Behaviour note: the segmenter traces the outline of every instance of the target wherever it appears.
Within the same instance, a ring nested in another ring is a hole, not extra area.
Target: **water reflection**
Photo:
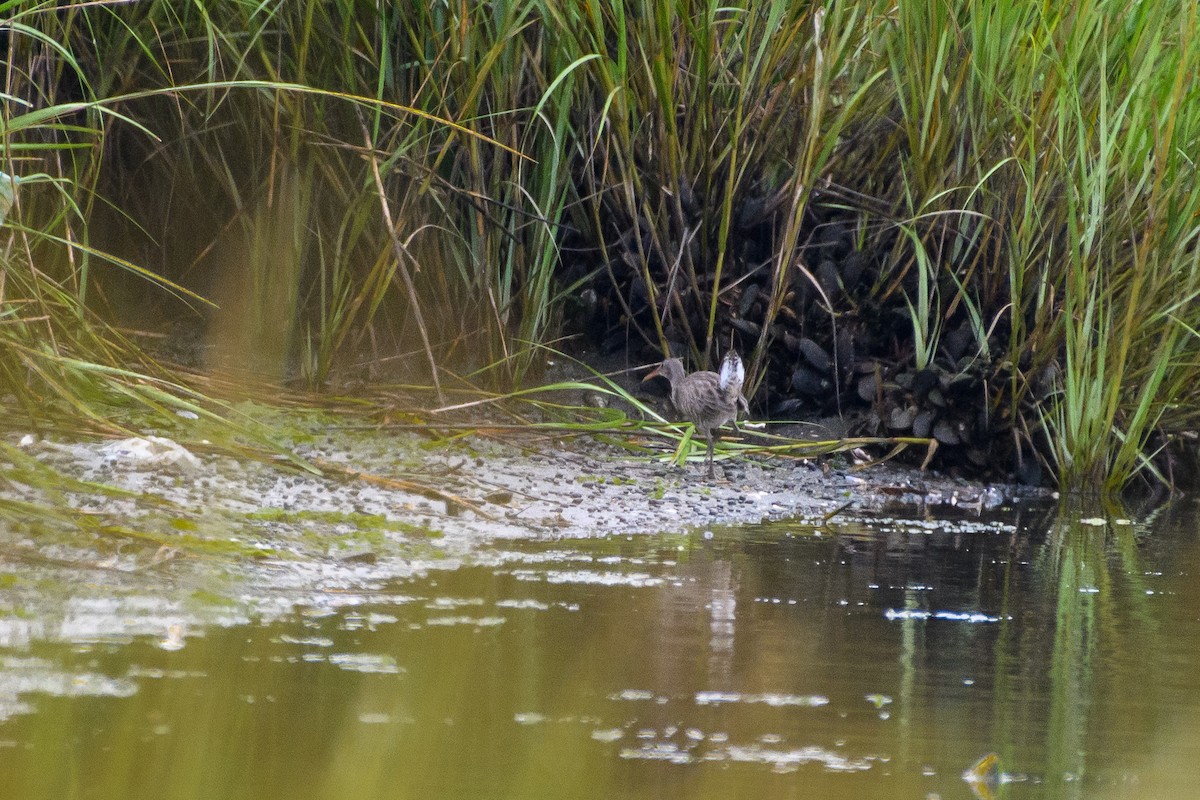
[[[732,797],[1105,798],[1192,797],[1200,748],[1196,575],[1200,561],[1192,507],[1180,504],[1147,523],[1090,520],[1077,510],[1025,509],[987,520],[861,519],[821,528],[791,522],[673,536],[505,544],[452,567],[419,571],[389,584],[325,591],[269,581],[283,566],[263,564],[257,591],[223,573],[207,582],[192,564],[172,564],[140,575],[30,571],[0,564],[6,590],[0,628],[0,782],[8,796],[30,798]],[[996,753],[993,784],[967,785],[963,772],[989,753]]]

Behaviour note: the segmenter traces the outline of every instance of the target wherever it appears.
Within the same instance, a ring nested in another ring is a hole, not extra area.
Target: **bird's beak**
[[[643,383],[653,378],[661,375],[661,365],[657,367],[645,376],[642,380]]]

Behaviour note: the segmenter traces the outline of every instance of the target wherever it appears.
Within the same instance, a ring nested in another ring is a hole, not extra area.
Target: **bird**
[[[670,400],[677,413],[704,435],[707,443],[708,478],[715,478],[713,463],[714,430],[731,421],[736,429],[738,409],[748,413],[748,405],[742,393],[745,370],[740,358],[735,351],[731,350],[725,354],[718,372],[702,371],[686,374],[681,359],[669,357],[644,378],[643,382],[657,376],[665,377],[670,385]]]
[[[0,170],[0,226],[4,223],[7,215],[14,203],[16,190],[18,185],[22,179],[20,176],[10,175]]]

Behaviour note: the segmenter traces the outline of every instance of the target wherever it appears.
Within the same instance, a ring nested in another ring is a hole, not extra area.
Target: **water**
[[[988,519],[856,519],[819,529],[789,522],[669,536],[506,542],[482,548],[473,557],[414,570],[411,577],[353,589],[304,592],[295,585],[295,565],[263,563],[255,587],[183,559],[132,573],[0,560],[0,785],[6,798],[607,798],[867,798],[1194,798],[1200,781],[1200,553],[1194,505],[1180,504],[1141,522],[1098,524],[1050,509],[1013,511]],[[990,752],[999,756],[995,784],[970,786],[962,773]]]

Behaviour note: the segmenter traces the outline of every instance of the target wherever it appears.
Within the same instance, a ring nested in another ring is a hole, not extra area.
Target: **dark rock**
[[[913,394],[919,397],[926,395],[933,387],[938,385],[938,374],[936,370],[929,368],[925,368],[914,373],[911,386],[911,390]]]
[[[628,345],[628,337],[622,329],[612,333],[605,338],[600,345],[601,352],[606,355],[610,355],[617,352]]]
[[[942,389],[951,394],[960,395],[969,392],[978,386],[978,380],[976,376],[966,372],[960,372],[957,374],[945,376]]]
[[[781,417],[789,415],[800,409],[804,402],[797,398],[787,398],[774,405],[770,408],[770,412],[773,417]]]
[[[942,346],[951,363],[955,363],[965,355],[968,349],[974,341],[974,336],[968,323],[964,323],[957,328],[947,333],[942,339]]]
[[[786,348],[795,355],[800,355],[801,351],[800,346],[800,338],[791,333],[790,331],[784,330],[780,338],[782,339]]]
[[[912,406],[908,406],[903,408],[897,407],[892,407],[888,421],[888,427],[893,430],[908,430],[912,428],[918,410]]]
[[[786,327],[782,324],[776,323],[770,327],[769,332],[772,337],[777,340],[782,340],[785,336],[790,335]]]
[[[799,341],[799,348],[801,353],[807,362],[817,370],[823,373],[830,373],[832,366],[832,362],[828,354],[823,348],[810,338],[802,337]]]
[[[757,338],[760,335],[761,329],[760,325],[749,320],[735,318],[730,320],[731,325],[740,332],[749,336]]]
[[[841,273],[843,286],[848,293],[853,292],[860,284],[866,269],[867,260],[865,254],[860,251],[854,251],[845,256],[841,263]]]
[[[829,379],[810,369],[800,366],[794,372],[792,378],[792,386],[800,393],[812,397],[823,397],[832,391],[832,384]]]
[[[815,274],[818,282],[827,298],[831,301],[838,296],[840,289],[838,269],[833,261],[827,259],[819,263]]]
[[[764,197],[745,197],[740,205],[736,219],[736,226],[740,228],[747,228],[752,227],[765,221],[764,211],[766,206]]]
[[[649,304],[649,292],[646,284],[643,278],[639,275],[635,275],[630,283],[630,294],[631,306],[636,307]]]
[[[821,225],[815,237],[814,245],[821,250],[823,258],[841,258],[850,252],[853,246],[853,240],[845,225],[838,223]]]
[[[681,176],[679,188],[679,198],[681,206],[684,212],[690,216],[694,216],[698,214],[700,210],[691,183]]]
[[[844,326],[839,328],[835,340],[835,350],[837,365],[840,375],[846,375],[853,367],[855,359],[854,337],[850,330]]]
[[[856,391],[859,398],[863,401],[869,403],[873,403],[876,399],[878,385],[876,376],[872,373],[859,378],[856,385]]]
[[[932,410],[923,410],[914,417],[912,425],[912,432],[915,437],[922,438],[929,438],[936,415]]]
[[[743,293],[739,303],[739,316],[746,317],[760,293],[759,285],[751,283]]]
[[[956,426],[946,419],[941,419],[936,422],[933,427],[932,432],[935,439],[942,444],[947,445],[960,445],[962,441],[958,434]]]

